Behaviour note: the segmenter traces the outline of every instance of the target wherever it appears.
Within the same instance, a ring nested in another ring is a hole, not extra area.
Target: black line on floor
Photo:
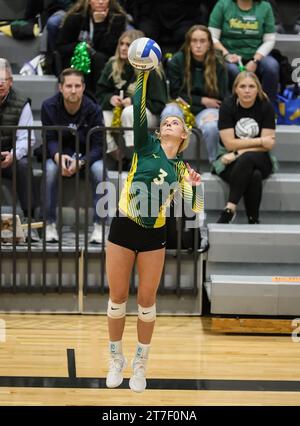
[[[147,389],[166,390],[196,390],[219,391],[239,391],[288,392],[300,392],[300,381],[292,381],[256,380],[227,380],[193,379],[153,379],[149,378],[147,381]],[[102,389],[106,389],[105,378],[91,378],[67,377],[26,377],[2,376],[0,379],[0,387],[22,387],[45,388],[80,388],[85,389],[89,388]],[[123,383],[119,388],[124,389],[128,389],[128,379],[124,379]]]
[[[76,378],[76,366],[75,357],[75,353],[74,349],[67,349],[67,354],[68,370],[69,378]]]

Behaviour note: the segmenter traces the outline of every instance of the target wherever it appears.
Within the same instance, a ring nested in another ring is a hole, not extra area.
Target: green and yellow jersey
[[[119,206],[120,211],[139,225],[146,228],[158,228],[165,225],[165,214],[166,210],[173,198],[176,191],[179,190],[185,201],[189,203],[193,211],[198,212],[202,211],[204,206],[203,198],[198,194],[196,186],[191,186],[185,181],[184,176],[188,176],[188,172],[185,164],[180,158],[168,159],[162,147],[158,138],[148,132],[146,112],[146,91],[149,72],[141,72],[138,77],[133,101],[134,113],[134,152],[132,161],[132,165],[120,197]]]

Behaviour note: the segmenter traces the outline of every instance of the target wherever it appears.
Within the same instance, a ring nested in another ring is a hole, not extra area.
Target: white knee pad
[[[109,297],[108,305],[107,314],[110,318],[117,319],[123,318],[126,314],[126,302],[119,304],[112,302],[110,298]]]
[[[156,318],[156,304],[155,304],[150,307],[143,307],[139,305],[138,306],[138,318],[142,321],[147,322],[151,322],[155,320]]]

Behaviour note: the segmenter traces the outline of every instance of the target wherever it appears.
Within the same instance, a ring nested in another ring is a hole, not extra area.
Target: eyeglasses
[[[0,78],[0,84],[3,84],[10,80],[11,80],[10,76],[9,78]]]

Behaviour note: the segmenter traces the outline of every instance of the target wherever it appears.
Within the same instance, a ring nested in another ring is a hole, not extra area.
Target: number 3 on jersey
[[[159,174],[157,178],[153,179],[153,182],[157,185],[162,185],[164,182],[164,178],[169,174],[166,172],[161,168],[160,169]]]

